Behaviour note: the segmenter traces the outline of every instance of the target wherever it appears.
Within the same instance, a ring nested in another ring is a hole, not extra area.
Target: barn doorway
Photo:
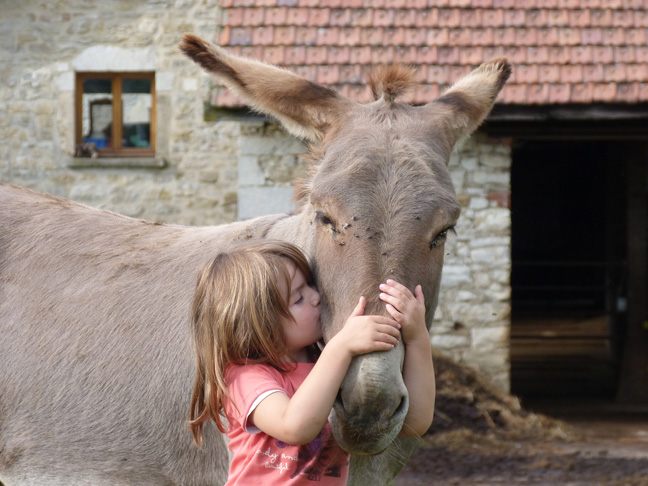
[[[562,398],[590,397],[612,399],[617,390],[627,308],[626,167],[613,141],[549,141],[517,142],[513,150],[511,178],[512,264],[511,388],[513,393],[523,397]]]

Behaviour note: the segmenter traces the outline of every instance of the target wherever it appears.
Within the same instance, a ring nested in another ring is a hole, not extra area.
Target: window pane
[[[93,142],[98,149],[112,148],[112,81],[109,79],[83,79],[82,111],[82,131],[84,143]]]
[[[150,141],[151,109],[152,105],[151,84],[151,79],[132,79],[124,78],[122,86],[123,135],[122,144],[123,147],[142,147],[147,148],[151,146]]]

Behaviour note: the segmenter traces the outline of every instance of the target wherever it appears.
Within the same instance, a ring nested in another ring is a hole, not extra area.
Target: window
[[[77,73],[76,84],[76,138],[77,156],[110,157],[153,157],[155,153],[155,73],[92,73]]]

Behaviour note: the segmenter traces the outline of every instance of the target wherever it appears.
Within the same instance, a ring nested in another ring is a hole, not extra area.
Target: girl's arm
[[[262,431],[274,438],[293,445],[310,443],[321,431],[327,420],[342,382],[347,372],[353,356],[376,351],[388,351],[398,344],[399,324],[393,320],[383,316],[363,316],[366,301],[362,296],[358,304],[340,332],[334,336],[324,348],[313,369],[291,398],[282,393],[273,393],[260,402],[250,416],[251,422]]]
[[[403,369],[403,379],[409,394],[409,407],[400,436],[415,437],[423,435],[429,428],[433,419],[435,399],[435,380],[430,339],[429,333],[425,321],[425,306],[423,293],[420,285],[416,286],[414,295],[404,286],[392,280],[387,280],[386,284],[381,284],[380,288],[382,292],[380,298],[385,302],[388,313],[398,322],[402,325],[401,332],[402,339],[405,346],[405,355]]]

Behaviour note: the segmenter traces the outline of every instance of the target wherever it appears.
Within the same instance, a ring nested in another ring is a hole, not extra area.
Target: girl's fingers
[[[394,348],[396,344],[393,344],[385,342],[376,342],[374,343],[375,351],[388,351]]]
[[[380,333],[387,334],[393,336],[397,338],[400,336],[400,332],[398,328],[393,325],[380,325],[376,328]]]
[[[398,343],[398,338],[392,335],[383,333],[379,333],[378,338],[377,337],[376,342],[381,342],[389,344],[395,347]]]
[[[411,293],[408,288],[401,284],[389,278],[386,282],[387,287],[393,289],[398,292],[405,295],[411,294]]]
[[[378,325],[388,325],[396,328],[400,328],[400,323],[394,319],[389,317],[376,315],[377,316],[371,316],[372,320]]]
[[[395,296],[385,293],[380,293],[379,296],[380,300],[393,305],[395,308],[399,309],[405,306],[402,300]]]
[[[406,300],[411,294],[408,289],[402,286],[398,287],[391,285],[385,284],[381,284],[379,287],[380,290],[386,294],[391,296],[402,300]]]
[[[393,306],[390,304],[386,304],[386,309],[389,314],[397,321],[402,318],[402,314]],[[398,326],[400,329],[400,322]]]
[[[364,313],[365,308],[366,304],[366,300],[364,296],[361,296],[358,303],[354,309],[351,314],[353,316],[362,316]]]
[[[407,287],[406,287],[400,283],[392,279],[387,279],[386,282],[389,285],[397,288],[403,291],[407,291],[408,290]]]
[[[421,285],[417,285],[415,289],[415,293],[414,294],[417,301],[422,305],[424,305],[424,296]]]

